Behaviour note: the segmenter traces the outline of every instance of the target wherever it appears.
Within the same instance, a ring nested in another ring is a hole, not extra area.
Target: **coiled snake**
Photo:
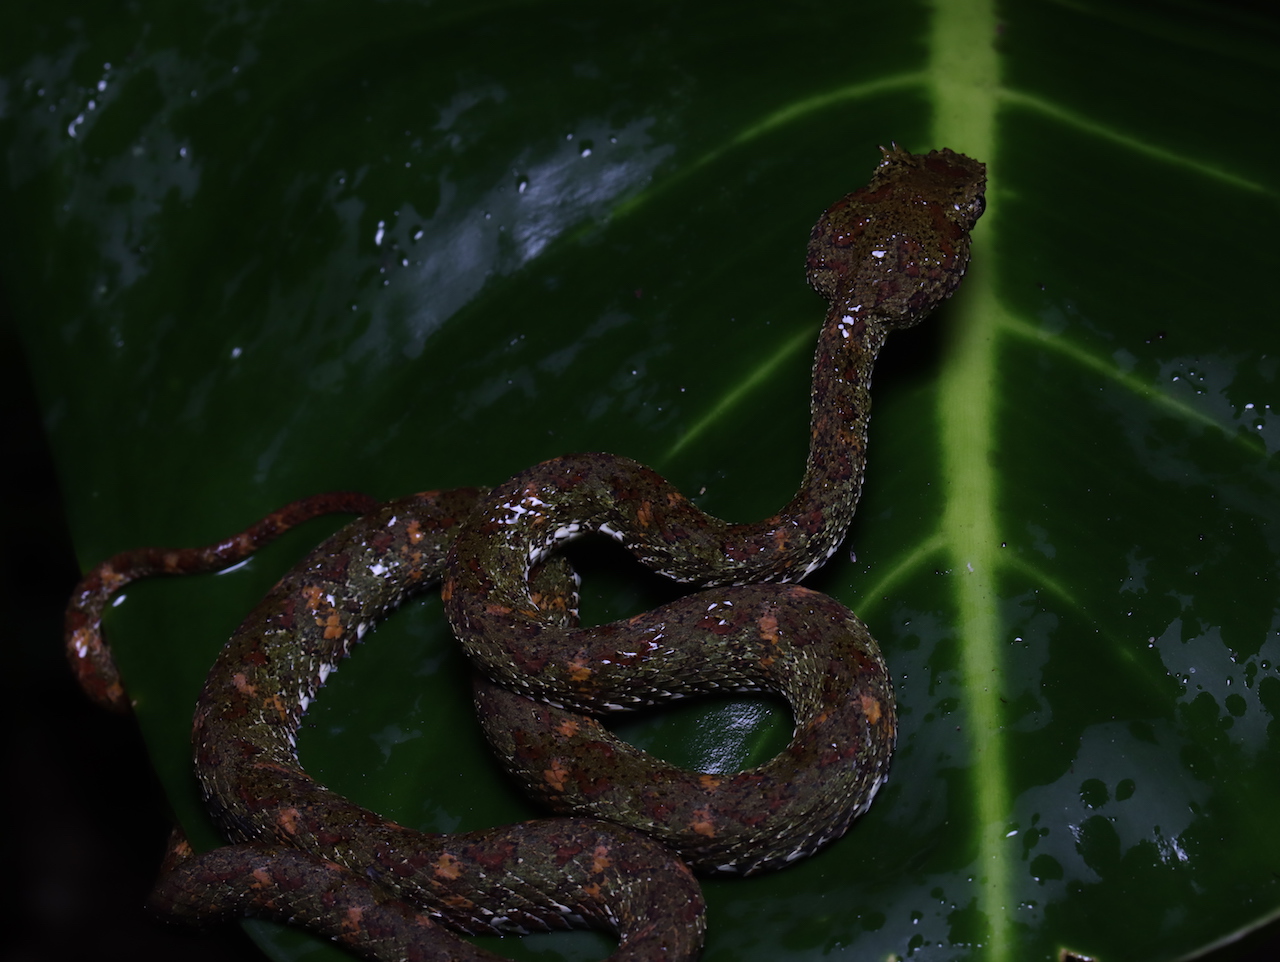
[[[196,857],[179,845],[152,899],[161,912],[197,920],[251,913],[291,921],[336,939],[369,959],[492,958],[434,923],[465,932],[516,932],[587,924],[619,934],[618,959],[690,959],[702,945],[701,891],[690,871],[743,874],[782,866],[837,838],[869,804],[887,775],[896,727],[893,691],[875,642],[851,611],[826,596],[792,584],[822,565],[840,544],[854,513],[863,475],[872,365],[890,330],[916,325],[957,287],[969,259],[969,232],[984,208],[985,167],[948,149],[917,156],[895,148],[885,153],[869,185],[832,205],[812,229],[807,278],[829,303],[814,362],[810,454],[800,491],[778,514],[754,524],[730,524],[707,515],[650,468],[611,454],[573,455],[538,464],[495,488],[424,493],[380,506],[359,495],[324,495],[293,504],[226,542],[202,549],[126,551],[95,569],[78,588],[67,614],[68,651],[87,690],[105,704],[128,705],[100,633],[100,615],[110,594],[140,576],[226,567],[298,521],[334,509],[363,513],[288,573],[234,634],[212,669],[195,713],[196,772],[213,817],[234,844]],[[528,791],[565,816],[463,835],[430,835],[396,825],[313,782],[299,764],[294,741],[303,713],[332,668],[376,622],[410,595],[439,581],[452,629],[485,678],[475,688],[479,713],[493,747]],[[762,766],[725,776],[679,770],[616,739],[594,716],[710,691],[771,691],[788,700],[796,722],[788,748]],[[591,530],[615,538],[651,569],[703,590],[634,618],[589,628],[576,626],[573,574],[555,552],[557,544]]]

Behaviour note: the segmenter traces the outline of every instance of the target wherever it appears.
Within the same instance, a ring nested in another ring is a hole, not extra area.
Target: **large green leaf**
[[[1109,960],[1177,959],[1268,921],[1280,907],[1280,837],[1271,824],[1280,789],[1280,468],[1280,355],[1273,288],[1280,20],[1232,6],[1179,3],[679,3],[139,2],[126,6],[52,0],[8,6],[0,42],[5,283],[36,380],[82,563],[137,544],[203,544],[304,493],[346,486],[385,495],[493,481],[567,450],[606,449],[650,462],[715,513],[746,520],[776,509],[797,482],[804,453],[809,355],[822,310],[801,279],[802,245],[819,210],[868,178],[880,143],[960,149],[990,164],[989,210],[975,233],[974,267],[959,297],[927,325],[891,340],[878,375],[869,482],[850,546],[811,582],[855,608],[881,640],[898,686],[902,732],[891,781],[868,815],[827,852],[773,877],[710,883],[707,960],[816,958],[1050,960],[1063,948]],[[327,783],[398,820],[438,831],[478,827],[533,815],[490,763],[467,705],[466,672],[430,599],[396,614],[325,688],[301,741],[303,761]],[[107,625],[175,811],[203,845],[217,844],[191,787],[186,739],[192,702],[216,650],[259,595],[328,528],[318,521],[228,575],[137,585]],[[771,751],[786,720],[771,706],[742,701],[674,712],[629,729],[632,737],[692,763],[741,764]],[[666,592],[608,551],[582,555],[591,619],[642,609]],[[590,958],[604,943],[590,935],[501,943],[524,958]],[[277,959],[337,957],[303,937],[260,924],[255,931]]]

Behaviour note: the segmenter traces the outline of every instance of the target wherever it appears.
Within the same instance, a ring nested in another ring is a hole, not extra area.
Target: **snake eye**
[[[985,210],[985,196],[982,192],[968,198],[961,198],[955,204],[956,214],[952,219],[965,230],[971,230]]]

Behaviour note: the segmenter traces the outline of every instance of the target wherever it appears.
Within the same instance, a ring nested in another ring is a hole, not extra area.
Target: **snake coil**
[[[809,462],[799,491],[780,512],[756,524],[732,524],[707,515],[651,468],[607,453],[574,455],[538,464],[495,488],[428,492],[379,506],[358,495],[324,495],[290,505],[233,539],[203,549],[127,551],[94,569],[74,595],[67,616],[68,651],[87,691],[110,706],[128,705],[100,632],[101,611],[114,591],[140,576],[227,567],[298,521],[334,509],[363,513],[289,572],[239,628],[214,664],[197,705],[193,736],[197,774],[212,816],[234,844],[197,856],[178,841],[151,903],[167,915],[201,921],[252,913],[304,925],[373,960],[493,958],[447,932],[523,932],[588,924],[619,935],[618,960],[685,959],[696,955],[703,938],[703,902],[692,872],[745,874],[786,865],[838,837],[869,805],[887,775],[896,733],[894,694],[877,646],[861,622],[837,601],[794,584],[823,564],[843,540],[857,504],[864,469],[872,367],[889,331],[917,324],[957,288],[969,258],[969,232],[983,211],[984,165],[946,149],[918,156],[894,148],[885,154],[870,183],[828,208],[812,231],[807,258],[808,281],[829,302],[814,361]],[[451,627],[485,679],[477,683],[476,702],[490,743],[529,792],[564,816],[466,834],[432,835],[391,823],[314,782],[297,759],[295,739],[303,714],[331,670],[374,625],[407,597],[441,582]],[[705,692],[771,691],[788,700],[797,724],[788,747],[764,765],[726,776],[684,771],[619,741],[596,716]],[[612,536],[654,571],[702,590],[632,619],[586,628],[575,623],[572,574],[555,549],[586,531]]]

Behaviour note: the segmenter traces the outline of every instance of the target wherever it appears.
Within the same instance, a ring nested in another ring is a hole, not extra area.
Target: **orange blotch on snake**
[[[461,863],[453,854],[443,853],[436,862],[433,874],[438,878],[452,880],[456,879],[462,875]]]
[[[255,695],[257,691],[257,687],[249,683],[245,674],[239,671],[232,676],[232,681],[234,686],[237,691],[246,695],[251,696]]]
[[[308,585],[302,588],[302,594],[305,600],[306,607],[310,610],[315,610],[321,606],[323,589],[318,585]]]
[[[529,596],[539,612],[550,611],[568,612],[570,608],[569,599],[559,595],[531,590]]]
[[[360,936],[362,929],[363,908],[358,906],[354,906],[347,909],[343,922],[343,929],[348,933],[355,936]]]
[[[880,701],[870,694],[863,694],[861,697],[861,704],[864,713],[871,724],[877,724],[882,716],[882,706]]]
[[[277,826],[287,834],[293,836],[297,834],[298,830],[298,817],[300,813],[297,808],[291,807],[282,810],[277,817],[276,822]]]
[[[543,776],[548,785],[558,792],[564,792],[566,781],[569,776],[570,772],[559,759],[553,759],[550,768],[543,771]]]
[[[779,638],[778,623],[776,615],[771,613],[763,616],[759,621],[760,637],[772,645],[778,644]]]
[[[613,865],[612,860],[609,856],[609,851],[608,847],[602,844],[596,846],[593,852],[593,856],[591,870],[594,873],[601,873]]]
[[[716,837],[716,831],[708,809],[702,808],[694,811],[694,818],[688,824],[690,830],[697,834],[707,837]]]
[[[104,590],[109,594],[113,594],[121,587],[130,581],[129,577],[113,568],[109,567],[105,567],[100,571],[99,575]]]
[[[324,638],[327,640],[333,640],[340,637],[343,633],[343,627],[341,623],[341,617],[339,611],[333,610],[325,620],[317,619],[317,625],[324,628]]]
[[[272,695],[264,699],[262,703],[264,709],[273,710],[277,713],[282,720],[288,720],[289,716],[285,702],[279,693],[273,693]]]

